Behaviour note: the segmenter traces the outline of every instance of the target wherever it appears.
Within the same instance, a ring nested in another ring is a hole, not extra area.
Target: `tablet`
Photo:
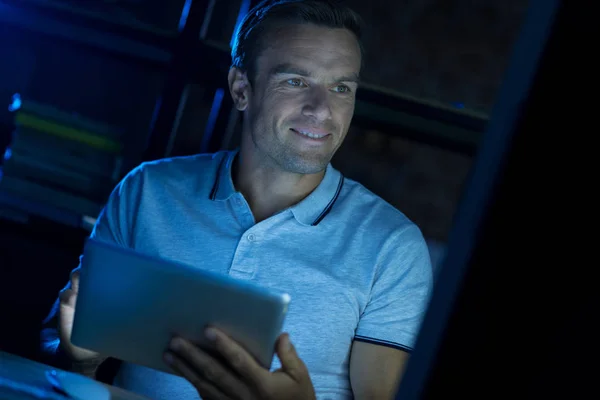
[[[176,374],[163,360],[163,354],[173,336],[178,335],[198,343],[201,348],[207,345],[203,332],[208,324],[219,328],[244,347],[263,367],[270,369],[275,350],[275,343],[282,330],[290,299],[288,294],[261,287],[253,283],[206,271],[184,264],[142,254],[133,250],[89,238],[85,244],[81,267],[79,288],[71,340],[74,345],[94,351],[104,355],[169,373]]]

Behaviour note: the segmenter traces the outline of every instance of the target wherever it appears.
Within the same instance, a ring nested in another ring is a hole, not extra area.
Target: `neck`
[[[236,189],[242,193],[248,202],[257,223],[277,213],[298,203],[308,196],[322,181],[325,171],[315,174],[297,174],[284,171],[259,160],[252,156],[240,151],[233,164],[232,176]]]

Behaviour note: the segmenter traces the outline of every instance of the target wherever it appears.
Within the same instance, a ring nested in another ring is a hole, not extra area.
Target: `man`
[[[282,335],[277,344],[277,354],[272,371],[261,369],[244,350],[220,332],[208,329],[206,335],[225,359],[220,362],[178,337],[164,357],[184,378],[122,362],[113,384],[155,398],[178,399],[201,398],[264,399],[336,399],[341,398],[384,399],[393,397],[424,312],[431,287],[431,269],[428,251],[419,229],[401,213],[356,182],[344,178],[329,162],[345,138],[353,115],[362,57],[358,17],[351,11],[323,1],[284,1],[260,4],[248,14],[238,30],[228,82],[235,105],[243,114],[243,133],[239,151],[167,159],[143,164],[127,175],[112,194],[91,236],[113,243],[290,292],[292,302]],[[78,280],[76,270],[49,317],[44,335],[45,348],[64,360],[75,370],[92,375],[103,358],[69,343]]]

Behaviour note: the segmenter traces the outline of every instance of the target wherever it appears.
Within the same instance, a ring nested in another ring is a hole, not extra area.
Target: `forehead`
[[[257,60],[258,74],[268,72],[275,64],[288,64],[297,66],[316,74],[329,74],[358,75],[360,71],[361,59],[360,47],[356,38],[353,33],[345,29],[322,27],[310,24],[293,24],[269,29],[263,40],[262,45],[263,50]]]

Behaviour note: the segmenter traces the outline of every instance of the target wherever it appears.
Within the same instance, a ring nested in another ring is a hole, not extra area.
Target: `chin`
[[[304,157],[298,156],[287,158],[284,162],[284,169],[289,172],[299,174],[316,174],[321,172],[325,170],[330,161],[330,158],[324,159],[308,159]]]

